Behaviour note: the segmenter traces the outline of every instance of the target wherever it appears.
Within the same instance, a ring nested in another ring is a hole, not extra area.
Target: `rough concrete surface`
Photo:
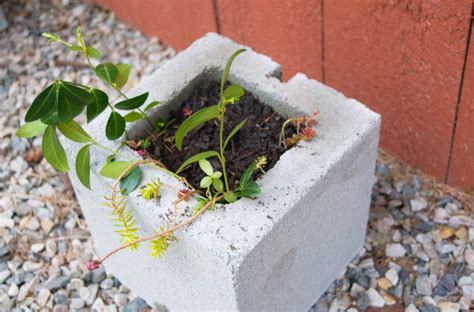
[[[280,66],[267,57],[249,50],[236,60],[228,80],[238,83],[281,113],[295,115],[319,112],[316,140],[302,143],[283,154],[278,163],[258,181],[263,191],[256,200],[243,199],[205,214],[191,226],[177,233],[178,242],[174,243],[163,258],[157,261],[148,256],[147,248],[142,247],[136,253],[122,252],[106,261],[106,268],[116,276],[134,292],[152,304],[159,303],[171,310],[251,310],[296,311],[307,310],[360,250],[364,241],[380,126],[380,117],[358,102],[344,97],[341,93],[299,74],[286,83],[279,82]],[[158,100],[162,103],[153,113],[156,118],[184,99],[199,79],[219,77],[227,59],[240,46],[225,38],[211,33],[196,42],[162,67],[129,92],[130,97],[146,90],[150,92],[149,101]],[[110,210],[98,205],[110,191],[111,180],[97,175],[107,155],[95,148],[91,153],[92,171],[91,180],[93,192],[80,185],[72,171],[70,175],[78,198],[93,236],[98,255],[103,255],[112,247],[119,244],[118,236],[110,222]],[[136,191],[129,195],[129,205],[134,212],[143,235],[151,233],[166,221],[159,215],[170,209],[175,193],[164,194],[158,205],[141,200]],[[103,135],[105,123],[105,113],[85,129],[113,149],[115,143],[107,141]],[[164,183],[179,186],[180,182],[158,171],[145,168],[145,181],[158,176]],[[79,147],[64,141],[69,159],[74,159]],[[141,123],[129,129],[131,136],[137,136],[145,130],[146,124]]]

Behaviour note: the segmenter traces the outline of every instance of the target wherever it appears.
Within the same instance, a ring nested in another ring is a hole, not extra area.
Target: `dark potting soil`
[[[224,130],[224,140],[235,126],[248,116],[248,121],[231,140],[226,149],[225,156],[230,187],[237,185],[241,175],[248,166],[260,156],[266,156],[268,161],[264,169],[266,171],[273,167],[285,150],[283,147],[279,146],[279,138],[282,125],[286,118],[277,113],[269,106],[260,102],[250,93],[246,91],[237,104],[229,104],[225,113]],[[183,146],[183,150],[179,151],[175,145],[174,136],[179,126],[187,117],[187,113],[195,112],[205,107],[219,103],[220,83],[213,81],[203,81],[196,89],[189,99],[183,102],[178,110],[170,112],[170,120],[175,119],[166,132],[156,138],[151,139],[151,146],[146,150],[152,158],[158,159],[170,169],[175,172],[183,162],[192,156],[201,152],[211,150],[219,151],[219,122],[215,120],[210,121],[196,128],[186,135]],[[197,162],[179,173],[193,185],[198,187],[204,175]],[[216,157],[209,159],[215,171],[222,171],[219,160]],[[291,137],[297,130],[289,124],[286,128],[286,137]],[[254,180],[263,174],[259,170],[254,173]]]

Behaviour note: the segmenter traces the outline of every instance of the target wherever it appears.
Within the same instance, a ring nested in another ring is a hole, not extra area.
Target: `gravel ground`
[[[140,311],[148,307],[144,301],[136,297],[116,279],[101,270],[88,273],[83,264],[93,253],[89,232],[66,177],[54,171],[42,158],[39,140],[20,140],[14,136],[27,107],[34,97],[46,84],[57,77],[86,84],[93,83],[103,86],[92,77],[80,59],[57,45],[48,44],[40,35],[41,31],[55,32],[72,41],[75,27],[80,24],[86,37],[113,62],[123,61],[133,64],[134,70],[128,87],[157,68],[164,61],[174,55],[174,51],[161,45],[158,40],[149,38],[118,21],[108,12],[93,6],[72,1],[29,1],[23,0],[1,4],[10,24],[0,35],[0,158],[0,311],[7,311],[66,311],[73,310],[118,311]],[[437,185],[430,179],[411,171],[394,159],[381,153],[377,164],[369,227],[364,250],[348,267],[345,273],[331,285],[324,296],[312,307],[311,311],[444,311],[473,311],[472,300],[474,296],[474,217],[468,208],[470,198],[448,187]]]

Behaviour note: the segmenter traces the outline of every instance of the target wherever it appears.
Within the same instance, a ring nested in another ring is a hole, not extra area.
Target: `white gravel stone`
[[[410,304],[409,306],[405,308],[405,312],[417,312],[419,311],[415,305],[414,304]]]
[[[445,301],[440,301],[437,306],[440,310],[440,312],[459,312],[460,308],[460,304],[458,303],[451,302]]]
[[[26,225],[27,229],[32,230],[30,231],[35,231],[39,229],[40,227],[40,223],[36,217],[32,217],[27,223]]]
[[[399,279],[398,273],[395,269],[391,268],[385,273],[385,277],[389,280],[392,285],[396,285],[398,283]]]
[[[18,294],[19,290],[18,286],[14,283],[12,283],[9,287],[7,292],[8,296],[12,297],[16,297]]]
[[[37,253],[38,253],[44,250],[45,248],[45,244],[43,243],[36,243],[31,246],[31,251],[36,254]]]
[[[70,301],[70,308],[73,309],[80,309],[84,308],[85,304],[85,301],[81,298],[71,298]]]
[[[414,212],[417,212],[425,209],[426,207],[427,209],[428,204],[424,198],[423,197],[419,197],[411,200],[410,201],[411,210]]]
[[[117,306],[122,307],[126,305],[128,301],[128,296],[126,294],[122,294],[121,293],[114,295],[114,301]]]
[[[40,306],[45,307],[51,295],[50,289],[42,288],[38,293],[36,300]]]
[[[12,274],[12,272],[11,271],[7,269],[8,270],[4,270],[0,272],[0,284],[6,283],[5,282]]]
[[[369,297],[370,301],[370,305],[374,307],[382,307],[385,305],[385,301],[381,295],[373,288],[369,288],[366,293]]]
[[[387,257],[401,257],[405,256],[406,252],[406,250],[401,244],[397,243],[395,244],[390,244],[386,246],[386,248],[385,253]]]
[[[474,270],[474,250],[470,248],[469,248],[465,250],[464,254],[464,258],[470,270]]]

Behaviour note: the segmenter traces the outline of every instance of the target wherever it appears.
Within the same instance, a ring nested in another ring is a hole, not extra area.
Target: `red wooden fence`
[[[382,146],[404,160],[443,181],[466,188],[474,188],[474,38],[469,40],[469,31],[472,27],[474,2],[470,0],[401,0],[393,1],[371,0],[128,0],[93,0],[98,4],[111,9],[122,19],[150,34],[158,36],[166,43],[180,50],[207,32],[218,32],[272,57],[283,66],[284,80],[301,71],[313,78],[321,81],[368,105],[383,115]]]

